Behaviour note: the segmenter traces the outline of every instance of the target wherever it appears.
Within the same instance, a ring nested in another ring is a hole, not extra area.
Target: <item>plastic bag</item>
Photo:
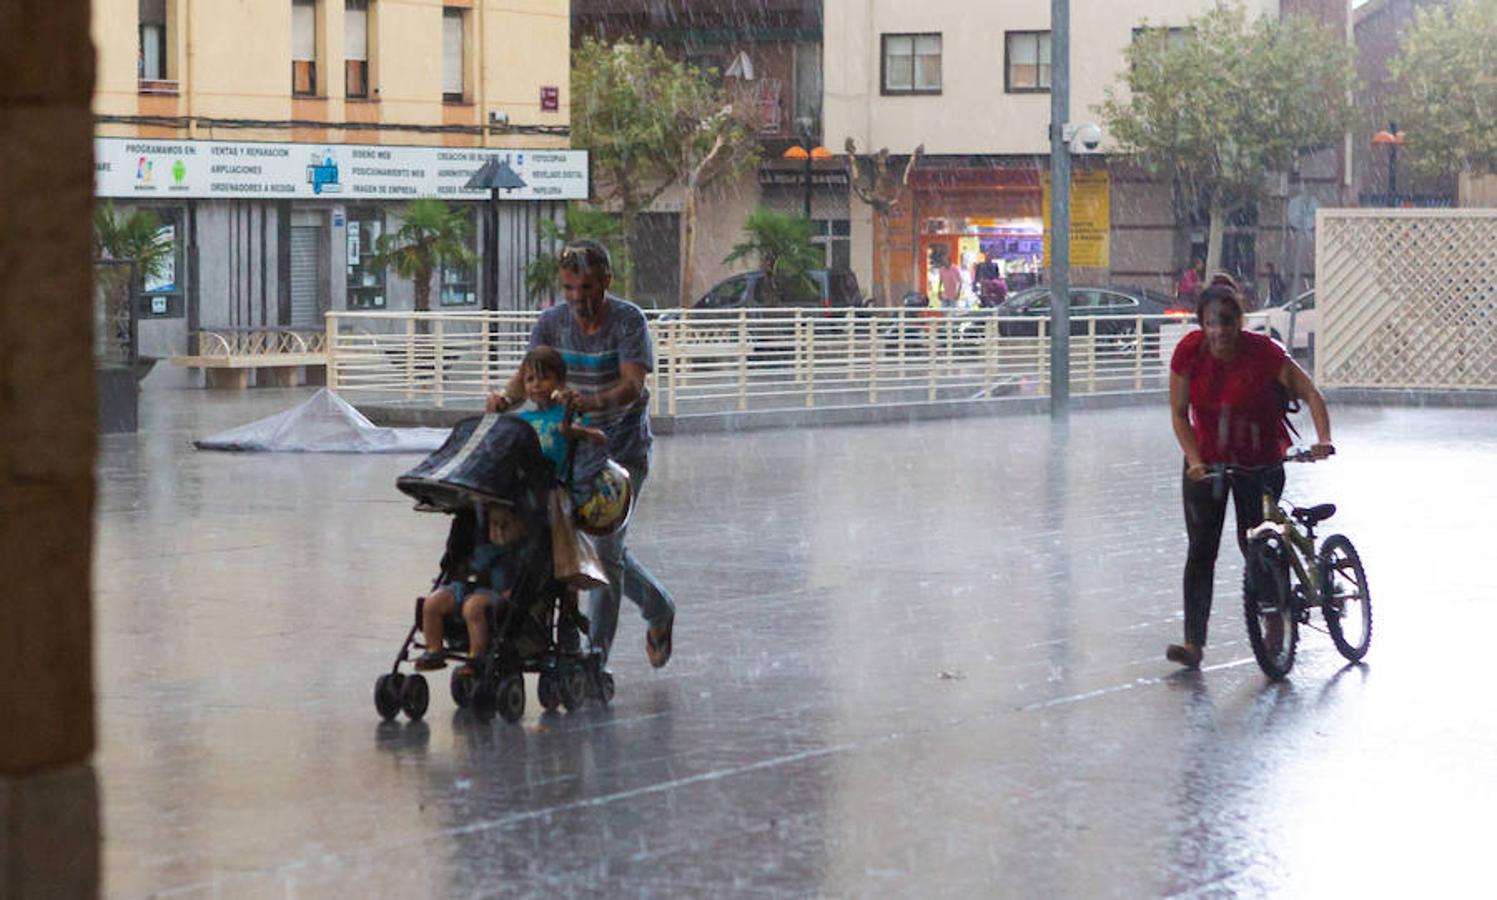
[[[552,551],[555,577],[572,588],[579,590],[590,590],[607,586],[607,575],[591,539],[574,527],[571,497],[564,488],[551,489],[548,503],[551,532]]]

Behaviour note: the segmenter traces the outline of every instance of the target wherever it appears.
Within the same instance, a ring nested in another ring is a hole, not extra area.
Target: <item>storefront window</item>
[[[383,309],[386,305],[384,268],[374,264],[378,243],[385,231],[384,214],[377,210],[349,210],[347,223],[347,309]]]
[[[443,263],[439,273],[439,305],[444,307],[463,306],[476,306],[478,302],[476,267],[464,268]],[[465,213],[470,225],[469,249],[477,258],[477,248],[478,230],[476,226],[476,212],[470,209]]]
[[[141,318],[177,318],[184,314],[182,286],[179,276],[184,270],[183,246],[181,226],[182,215],[179,209],[151,209],[161,223],[157,231],[157,242],[170,246],[170,252],[166,254],[161,268],[156,273],[142,276],[139,314]]]

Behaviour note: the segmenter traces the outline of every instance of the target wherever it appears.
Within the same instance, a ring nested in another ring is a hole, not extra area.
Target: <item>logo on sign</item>
[[[313,153],[311,162],[307,168],[307,181],[311,185],[314,195],[341,192],[341,185],[339,179],[339,168],[332,151],[329,147],[320,153]]]
[[[151,184],[151,179],[153,164],[151,160],[146,156],[142,156],[138,158],[136,173],[136,181],[143,184]]]
[[[186,166],[183,160],[179,158],[174,161],[172,169],[172,174],[175,182],[180,185],[186,174]]]

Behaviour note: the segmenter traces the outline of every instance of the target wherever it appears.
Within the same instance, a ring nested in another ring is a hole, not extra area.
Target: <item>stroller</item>
[[[450,692],[457,705],[486,720],[496,712],[510,723],[522,717],[526,700],[524,673],[536,673],[538,702],[548,711],[564,706],[569,712],[592,698],[606,705],[614,695],[613,675],[604,670],[600,652],[566,647],[581,640],[563,640],[588,631],[587,619],[576,611],[562,608],[566,587],[553,573],[547,496],[558,478],[530,424],[511,416],[489,415],[461,420],[440,448],[396,481],[398,489],[415,499],[417,510],[451,513],[453,520],[435,586],[451,581],[466,569],[467,561],[480,537],[477,507],[499,505],[515,510],[525,524],[527,536],[514,552],[520,553],[519,574],[501,611],[490,606],[490,646],[481,659],[470,654],[465,623],[455,614],[444,620],[445,648],[429,648],[418,639],[424,599],[417,600],[414,621],[389,671],[376,678],[374,697],[377,712],[388,721],[403,711],[412,720],[420,719],[428,708],[429,691],[423,674],[401,672],[413,649],[442,649],[461,666],[451,677]]]

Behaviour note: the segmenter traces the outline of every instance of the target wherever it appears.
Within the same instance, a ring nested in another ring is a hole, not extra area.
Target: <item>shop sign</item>
[[[1106,171],[1073,172],[1071,183],[1071,220],[1070,265],[1079,268],[1110,268],[1110,174]],[[1050,266],[1051,204],[1050,177],[1047,172],[1043,178],[1042,203],[1044,238],[1044,266]]]
[[[759,183],[763,186],[803,186],[806,178],[804,169],[795,170],[762,168],[759,172]],[[820,171],[812,169],[811,181],[814,186],[824,186],[845,187],[849,183],[846,171]]]
[[[123,138],[95,139],[95,195],[122,198],[213,198],[324,199],[354,202],[432,198],[451,200],[487,200],[487,190],[467,191],[465,183],[489,157],[499,157],[525,181],[527,187],[501,192],[507,200],[585,200],[590,194],[589,162],[586,150],[495,149],[366,145],[205,141],[172,141]]]

